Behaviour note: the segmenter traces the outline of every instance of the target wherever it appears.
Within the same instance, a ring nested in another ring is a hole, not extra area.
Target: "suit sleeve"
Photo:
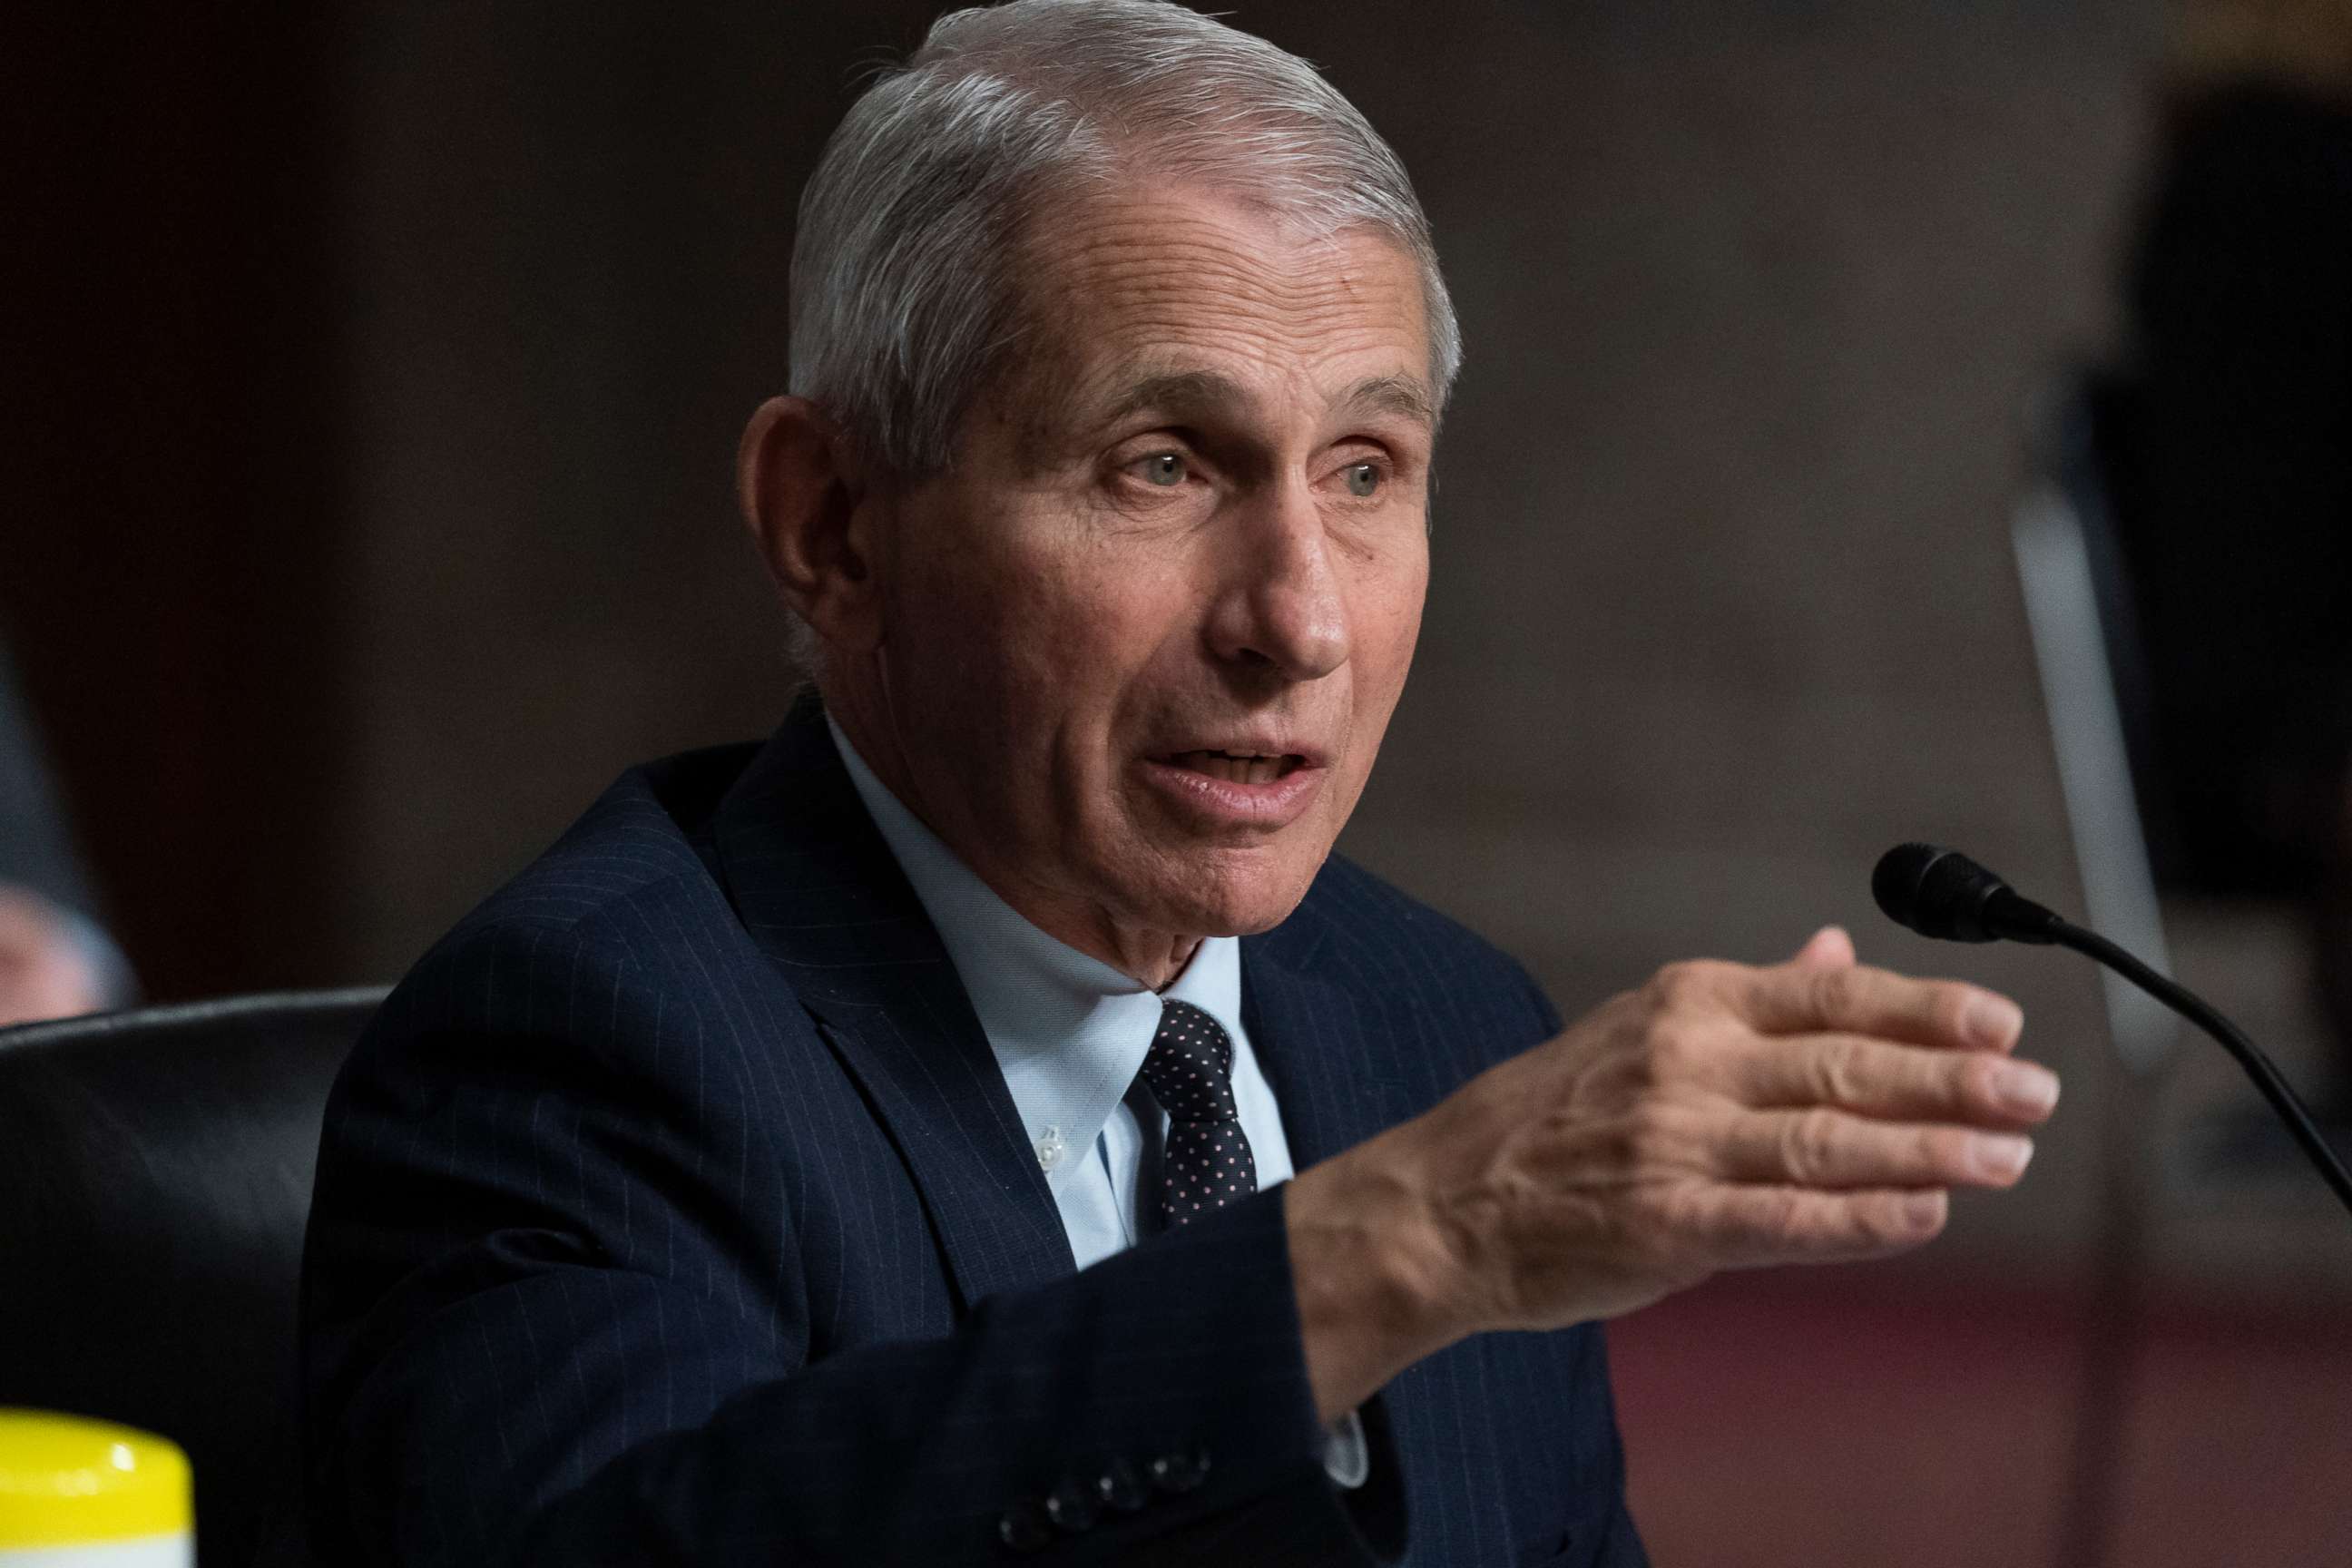
[[[1578,1340],[1585,1363],[1573,1381],[1577,1386],[1591,1390],[1600,1408],[1593,1426],[1605,1450],[1605,1482],[1596,1490],[1605,1500],[1590,1527],[1594,1533],[1579,1544],[1575,1561],[1599,1568],[1648,1568],[1649,1559],[1626,1500],[1623,1448],[1616,1420],[1602,1323],[1594,1322],[1560,1331]],[[1555,1037],[1564,1027],[1563,1018],[1542,985],[1513,960],[1509,969],[1532,1016],[1535,1040],[1541,1041]]]
[[[1616,1421],[1608,1370],[1604,1326],[1597,1322],[1561,1331],[1580,1338],[1588,1366],[1578,1385],[1591,1390],[1600,1408],[1593,1428],[1604,1449],[1603,1481],[1593,1490],[1601,1502],[1580,1534],[1574,1561],[1596,1568],[1648,1568],[1649,1560],[1638,1529],[1631,1514],[1626,1495],[1624,1456]]]
[[[339,1081],[327,1118],[305,1274],[306,1434],[312,1550],[320,1562],[371,1563],[998,1563],[1032,1551],[1039,1563],[1374,1564],[1402,1552],[1403,1508],[1393,1483],[1343,1496],[1328,1479],[1301,1350],[1278,1188],[1047,1287],[988,1298],[943,1337],[866,1345],[814,1358],[807,1281],[751,1260],[795,1255],[789,1238],[752,1237],[726,1194],[763,1175],[754,1138],[725,1115],[725,1088],[691,1065],[644,1061],[658,996],[631,984],[629,954],[566,928],[507,925],[452,940],[397,991]]]

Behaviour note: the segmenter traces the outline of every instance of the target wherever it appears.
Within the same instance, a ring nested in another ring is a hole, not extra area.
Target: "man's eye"
[[[1354,496],[1367,498],[1373,496],[1378,490],[1381,477],[1376,464],[1366,462],[1349,466],[1343,472],[1348,491]]]
[[[1180,453],[1163,451],[1143,458],[1138,466],[1143,478],[1154,486],[1171,487],[1181,483],[1188,474],[1185,459]]]

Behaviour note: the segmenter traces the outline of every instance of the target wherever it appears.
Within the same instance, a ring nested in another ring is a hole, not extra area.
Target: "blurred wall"
[[[0,259],[0,626],[56,756],[112,926],[153,995],[185,996],[344,973],[352,934],[335,924],[323,873],[346,837],[348,596],[335,565],[361,520],[342,504],[338,403],[346,368],[335,334],[343,294],[334,228],[340,53],[326,13],[248,16],[234,5],[184,7],[135,0],[118,6],[12,6],[0,16],[0,160],[7,194]]]

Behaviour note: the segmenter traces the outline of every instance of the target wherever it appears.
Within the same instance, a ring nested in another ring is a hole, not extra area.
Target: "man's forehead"
[[[1124,398],[1147,381],[1162,380],[1172,394],[1187,390],[1172,379],[1196,370],[1221,371],[1237,358],[1309,371],[1324,381],[1354,383],[1376,373],[1426,372],[1429,328],[1421,265],[1394,237],[1358,226],[1328,232],[1212,186],[1155,184],[1145,178],[1138,188],[1078,196],[1032,215],[1020,243],[1025,331],[1033,357],[1051,359],[1065,388]],[[1360,362],[1377,358],[1397,363],[1369,367]]]

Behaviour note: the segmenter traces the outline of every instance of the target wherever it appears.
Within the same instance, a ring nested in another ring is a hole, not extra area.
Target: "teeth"
[[[1276,755],[1240,755],[1216,751],[1195,751],[1180,754],[1173,760],[1187,768],[1228,782],[1256,784],[1271,782],[1282,776],[1286,770],[1286,758]]]

